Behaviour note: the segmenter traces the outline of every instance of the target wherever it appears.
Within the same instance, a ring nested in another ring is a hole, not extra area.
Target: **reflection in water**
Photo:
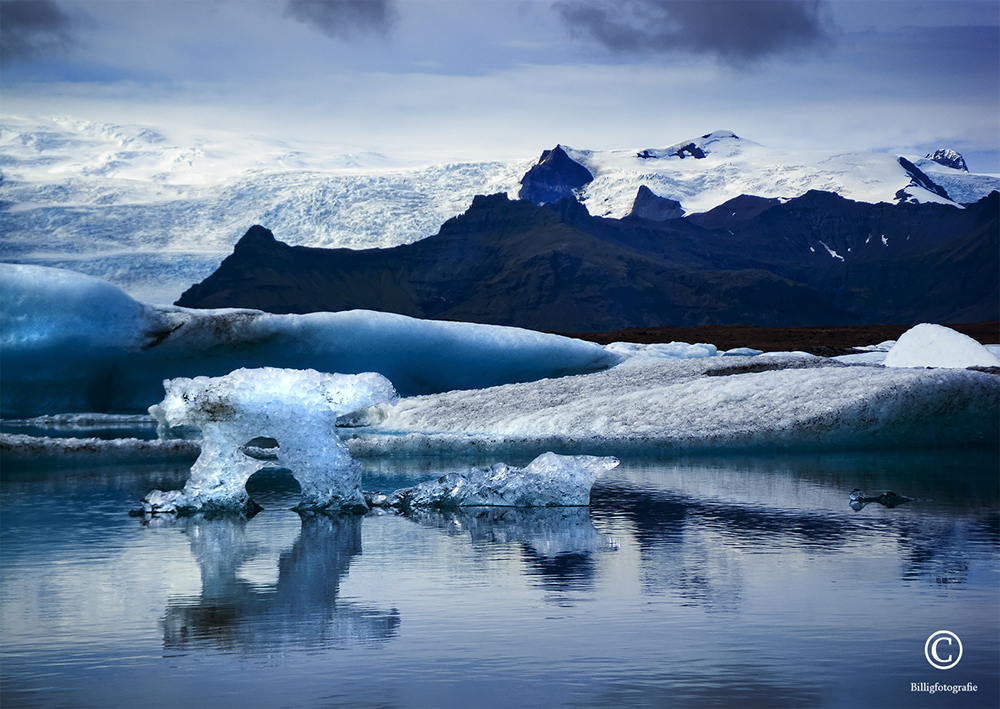
[[[964,467],[926,452],[919,457],[895,456],[878,460],[878,475],[870,473],[871,460],[862,459],[863,469],[853,472],[850,459],[832,475],[810,462],[789,457],[780,460],[756,459],[720,466],[709,459],[675,477],[622,474],[596,484],[592,497],[593,516],[599,527],[619,523],[629,529],[642,557],[641,580],[645,593],[673,592],[680,599],[710,610],[739,610],[747,583],[743,554],[766,550],[771,553],[843,554],[887,544],[894,546],[901,565],[902,580],[936,584],[967,584],[973,550],[987,545],[1000,552],[1000,516],[995,512],[997,456],[969,454],[963,457]],[[886,482],[921,491],[915,499],[891,492],[856,494],[851,506],[858,514],[843,514],[846,491],[839,493],[833,481],[856,476],[879,485]],[[961,502],[968,510],[962,515],[940,515],[940,505]],[[828,504],[836,494],[837,505]]]
[[[398,612],[370,609],[358,604],[336,601],[340,580],[346,574],[352,558],[361,552],[361,517],[352,516],[302,515],[291,512],[265,512],[252,519],[188,517],[169,522],[181,527],[190,539],[192,553],[200,567],[202,583],[201,596],[170,599],[163,620],[165,649],[176,650],[211,648],[252,652],[283,647],[329,647],[348,641],[363,642],[378,641],[393,637],[400,622]],[[268,562],[276,562],[276,577],[258,581],[248,577],[267,569]]]
[[[423,525],[440,529],[451,535],[469,534],[474,545],[485,543],[519,544],[523,558],[531,574],[536,575],[543,585],[554,590],[576,590],[590,588],[596,573],[592,556],[595,552],[614,550],[616,543],[596,530],[591,520],[589,507],[516,508],[510,507],[465,507],[450,511],[443,511],[431,508],[415,510],[406,516]]]
[[[0,477],[0,628],[0,706],[132,706],[139,687],[145,704],[160,706],[470,706],[913,706],[912,682],[946,681],[924,658],[925,640],[935,629],[958,633],[966,651],[955,672],[979,687],[974,696],[933,695],[927,702],[1000,707],[998,624],[1000,557],[1000,463],[996,451],[924,451],[911,456],[895,450],[891,454],[699,457],[673,461],[628,461],[594,486],[592,509],[473,509],[415,517],[301,518],[293,512],[267,510],[248,520],[163,519],[142,526],[124,513],[143,492],[184,485],[188,470],[134,465],[3,471]],[[855,513],[846,503],[854,487],[870,491],[896,490],[914,501],[892,509],[874,503]],[[419,462],[408,468],[376,470],[372,478],[389,490],[429,478]],[[429,463],[432,475],[450,472],[443,464]]]

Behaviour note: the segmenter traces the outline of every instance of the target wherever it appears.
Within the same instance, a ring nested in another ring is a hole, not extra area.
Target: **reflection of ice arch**
[[[360,470],[335,432],[337,416],[371,405],[393,401],[397,398],[390,382],[377,373],[353,375],[323,374],[313,370],[241,369],[223,377],[167,380],[165,399],[149,411],[163,426],[194,426],[202,432],[202,449],[183,491],[152,491],[145,499],[146,512],[190,509],[246,507],[249,499],[245,489],[246,479],[269,462],[248,454],[245,445],[263,437],[277,441],[277,464],[292,471],[302,490],[301,508],[352,507],[365,506],[360,489]]]
[[[300,524],[294,512],[265,512],[248,521],[234,515],[211,520],[198,516],[175,520],[190,538],[192,552],[201,571],[202,589],[200,597],[170,599],[164,615],[164,645],[169,649],[220,648],[251,652],[264,648],[329,646],[347,641],[378,641],[393,637],[400,622],[397,610],[381,611],[337,600],[340,578],[346,574],[353,557],[361,552],[361,516],[304,515]],[[277,578],[262,582],[247,579],[247,566],[264,566],[276,556]],[[275,549],[275,541],[296,534],[294,542]]]

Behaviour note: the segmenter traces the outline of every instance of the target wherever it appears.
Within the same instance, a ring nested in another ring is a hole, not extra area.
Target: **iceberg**
[[[308,370],[260,369],[241,369],[223,377],[178,378],[164,382],[166,395],[162,402],[151,407],[150,414],[164,426],[192,426],[202,431],[201,451],[182,490],[151,491],[143,501],[146,513],[175,512],[212,509],[238,510],[251,507],[245,484],[252,474],[270,465],[269,456],[258,454],[260,438],[272,439],[277,445],[276,460],[281,467],[290,470],[301,487],[300,509],[367,509],[360,485],[360,469],[336,434],[336,420],[339,415],[376,404],[394,402],[397,396],[390,382],[380,374],[334,375]]]
[[[618,363],[622,356],[589,342],[516,328],[456,322],[420,320],[399,315],[366,311],[280,315],[241,309],[199,310],[142,304],[107,282],[70,271],[35,266],[0,264],[0,416],[20,418],[68,412],[141,413],[161,399],[163,379],[203,376],[218,377],[242,367],[279,367],[348,374],[376,371],[389,379],[400,394],[409,395],[478,388],[597,371]]]
[[[656,343],[648,344],[624,342],[615,342],[605,345],[605,350],[627,357],[635,357],[669,359],[686,359],[693,358],[714,357],[720,354],[715,345],[704,343],[692,344],[674,341],[669,343]],[[760,355],[760,351],[753,350],[753,353]]]
[[[347,445],[356,457],[394,453],[441,455],[472,447],[481,454],[545,451],[610,455],[660,455],[701,450],[777,449],[788,450],[910,448],[948,446],[996,445],[1000,440],[1000,377],[990,373],[963,369],[915,369],[846,364],[819,357],[775,356],[707,358],[670,361],[656,358],[632,358],[608,370],[566,378],[407,398],[392,406],[379,405],[372,424],[343,431]]]
[[[984,346],[973,338],[941,325],[924,323],[915,326],[904,333],[889,350],[883,362],[885,367],[924,367],[947,368],[987,367],[1000,367],[1000,360]]]
[[[406,510],[423,507],[452,508],[479,506],[522,507],[589,506],[591,488],[599,476],[618,465],[619,461],[615,457],[575,456],[561,456],[547,451],[522,469],[499,463],[487,468],[473,468],[466,473],[450,473],[439,478],[410,488],[398,490],[388,497],[386,505]]]

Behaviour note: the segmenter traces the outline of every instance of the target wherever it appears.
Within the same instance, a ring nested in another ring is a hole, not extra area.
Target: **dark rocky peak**
[[[684,210],[679,202],[653,193],[646,185],[640,185],[628,216],[636,217],[652,221],[663,221],[684,217]]]
[[[529,224],[555,224],[558,220],[551,210],[523,200],[510,200],[504,192],[490,195],[477,195],[465,212],[449,219],[441,227],[437,235],[429,238],[436,240],[457,238],[464,241],[471,234],[486,232],[497,233],[520,230]]]
[[[797,197],[786,200],[781,203],[800,208],[817,209],[824,209],[833,212],[861,204],[854,200],[849,199],[838,193],[824,190],[812,189]]]
[[[480,210],[502,208],[511,204],[511,200],[503,192],[489,195],[475,195],[471,204],[468,210]]]
[[[555,202],[551,202],[544,205],[545,209],[557,213],[561,222],[568,224],[573,224],[578,223],[582,220],[589,220],[591,216],[586,206],[581,203],[574,197],[566,197]]]
[[[941,197],[950,200],[950,198],[946,190],[935,182],[911,162],[905,158],[900,156],[898,160],[899,163],[911,178],[910,184],[906,187],[897,191],[895,196],[898,201],[913,201],[913,196],[906,191],[910,187],[920,187]]]
[[[753,219],[774,206],[781,204],[781,200],[777,198],[767,198],[745,194],[734,198],[704,213],[689,216],[688,221],[707,229],[725,228],[735,222],[748,221]]]
[[[969,171],[962,155],[953,149],[939,149],[934,152],[925,157],[944,166],[965,172]]]
[[[690,142],[676,147],[668,154],[682,159],[689,156],[698,159],[706,158],[706,153],[695,142]]]
[[[557,145],[554,149],[544,151],[537,163],[528,170],[520,181],[521,187],[518,194],[519,199],[531,202],[538,205],[557,202],[564,198],[575,198],[575,192],[591,182],[594,178],[591,172],[583,165],[571,158],[562,147]]]
[[[251,227],[237,243],[235,247],[236,250],[245,249],[251,249],[258,250],[278,243],[271,231],[260,225],[255,225]]]

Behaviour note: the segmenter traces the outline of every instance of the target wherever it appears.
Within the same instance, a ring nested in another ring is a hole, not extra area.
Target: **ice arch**
[[[198,427],[202,434],[202,450],[182,491],[151,491],[143,501],[146,512],[172,512],[209,509],[237,509],[247,506],[250,500],[245,487],[248,478],[261,467],[273,467],[275,462],[246,454],[247,443],[264,437],[277,441],[277,465],[291,470],[302,488],[300,508],[360,508],[366,505],[360,487],[360,469],[336,434],[336,417],[364,407],[396,401],[397,396],[390,382],[377,372],[352,375],[326,374],[311,370],[262,368],[237,370],[223,377],[180,378],[164,381],[165,399],[149,410],[161,425]]]

